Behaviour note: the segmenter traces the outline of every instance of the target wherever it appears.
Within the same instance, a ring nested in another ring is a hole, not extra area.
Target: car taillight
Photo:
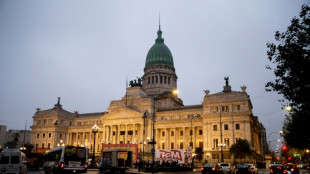
[[[213,166],[212,170],[214,171],[215,169]]]
[[[202,170],[205,168],[201,167],[201,171]]]
[[[273,173],[273,171],[274,170],[270,169],[270,173]]]
[[[63,168],[64,168],[64,162],[61,162],[60,167]]]
[[[288,171],[286,170],[284,170],[284,173],[288,173]]]
[[[88,167],[88,163],[86,161],[84,164],[84,168],[87,168]]]

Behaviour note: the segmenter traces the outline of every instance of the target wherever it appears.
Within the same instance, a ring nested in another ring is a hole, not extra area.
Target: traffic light
[[[289,156],[288,159],[289,160],[293,159]]]

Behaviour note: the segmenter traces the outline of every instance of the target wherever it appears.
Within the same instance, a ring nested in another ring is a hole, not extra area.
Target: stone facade
[[[247,156],[246,161],[254,163],[263,161],[264,147],[266,142],[265,129],[258,119],[252,112],[252,104],[249,96],[246,91],[246,87],[242,86],[240,91],[232,91],[229,85],[229,79],[225,77],[226,83],[221,92],[212,94],[206,89],[203,103],[196,105],[184,106],[182,100],[175,95],[170,92],[177,87],[177,77],[173,64],[164,63],[160,65],[153,63],[152,60],[159,60],[164,62],[172,62],[172,56],[169,54],[167,61],[162,60],[166,57],[159,58],[148,56],[148,65],[144,69],[144,74],[142,78],[142,86],[136,86],[128,87],[122,99],[111,101],[107,112],[89,113],[81,114],[77,112],[70,112],[63,109],[59,98],[53,109],[45,110],[40,110],[39,107],[33,117],[32,134],[32,144],[38,149],[47,149],[62,145],[87,146],[92,153],[94,148],[96,153],[99,157],[102,144],[138,144],[139,158],[141,158],[143,148],[145,153],[144,157],[150,159],[152,146],[146,143],[152,141],[153,135],[157,143],[155,149],[182,149],[186,150],[189,145],[195,148],[199,147],[203,149],[203,154],[202,159],[212,163],[220,162],[221,153],[225,162],[233,162],[232,156],[229,152],[230,146],[235,143],[237,139],[246,139],[250,143],[252,154]],[[94,137],[92,130],[94,123],[99,127],[99,131],[96,135],[96,141],[95,148],[93,143]],[[161,45],[154,49],[153,45],[152,55],[161,50]],[[156,126],[153,129],[153,120]]]

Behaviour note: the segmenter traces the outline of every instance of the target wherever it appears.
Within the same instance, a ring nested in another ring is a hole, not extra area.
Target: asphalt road
[[[88,174],[99,174],[99,170],[93,169],[89,169],[87,173]],[[258,172],[258,174],[269,174],[269,170],[267,169],[259,169]],[[178,173],[187,174],[200,173],[200,170],[198,169],[193,172],[175,172]],[[28,171],[28,174],[44,174],[44,172],[42,171]],[[310,171],[308,170],[300,170],[300,174],[310,174]],[[173,174],[175,173],[169,172],[169,174]],[[132,170],[133,174],[134,172],[135,171],[137,170]]]

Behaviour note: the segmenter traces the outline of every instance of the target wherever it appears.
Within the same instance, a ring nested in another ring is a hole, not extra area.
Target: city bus
[[[88,162],[87,163],[88,155],[88,151],[86,147],[64,146],[60,146],[62,147],[58,147],[48,150],[46,154],[45,162],[43,166],[43,170],[45,171],[45,174],[52,173],[85,173],[87,172]]]

